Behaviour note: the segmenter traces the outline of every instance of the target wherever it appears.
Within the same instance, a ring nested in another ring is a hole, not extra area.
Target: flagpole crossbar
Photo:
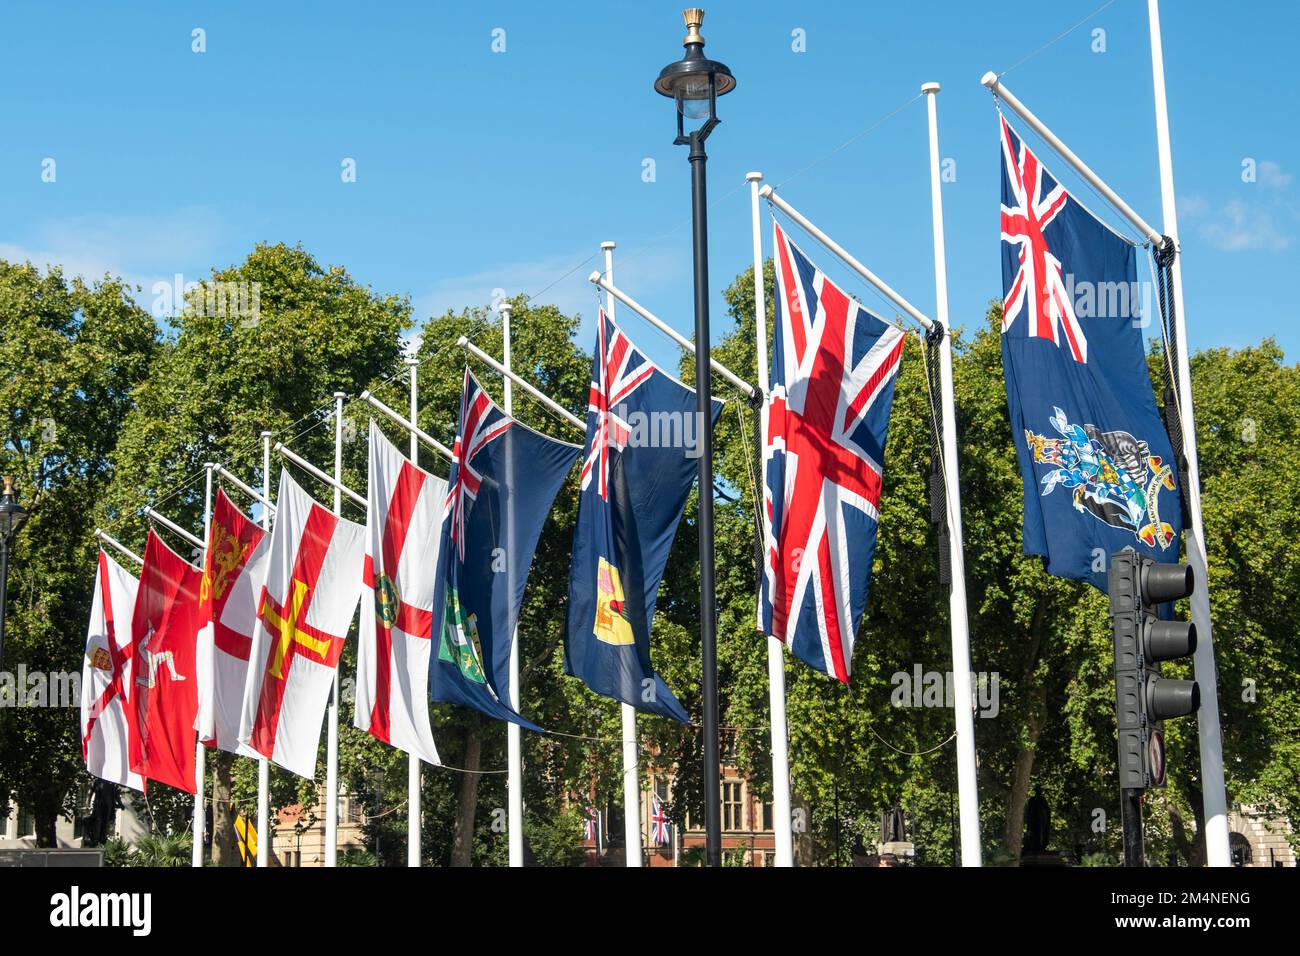
[[[658,317],[626,293],[614,285],[612,281],[603,277],[599,271],[593,271],[589,277],[589,281],[631,309],[656,328],[671,338],[681,347],[693,355],[695,351],[695,344]],[[754,385],[747,382],[716,360],[710,358],[710,365],[713,370],[749,396],[755,395],[757,391]]]
[[[1165,245],[1165,236],[1144,219],[1004,85],[996,73],[989,71],[981,79],[981,84],[987,88],[1018,116],[1086,181],[1147,240],[1157,247]]]
[[[394,423],[403,428],[437,452],[449,461],[454,460],[453,453],[443,444],[425,432],[410,420],[400,414],[377,398],[370,391],[363,391],[359,398]]]
[[[928,331],[935,327],[935,323],[819,228],[774,191],[771,185],[764,184],[759,191],[759,196],[766,199],[817,240],[852,270]],[[884,321],[906,331],[901,324],[888,318],[880,317]]]
[[[466,336],[461,336],[456,343],[468,353],[516,385],[577,428],[585,433],[586,427],[582,420],[551,398],[473,344]]]
[[[338,480],[311,464],[281,443],[277,441],[273,450],[281,456],[331,487],[347,496],[362,507],[368,507],[367,499]]]
[[[101,529],[97,528],[94,533],[96,538],[142,566],[144,562],[142,557],[129,549],[115,538]]]
[[[141,512],[145,517],[162,525],[191,543],[196,547],[201,549],[205,547],[205,543],[198,536],[194,535],[150,507],[146,506]]]
[[[220,476],[224,478],[245,494],[261,504],[273,514],[275,513],[275,505],[264,495],[240,479],[222,465],[214,465],[214,471]]]

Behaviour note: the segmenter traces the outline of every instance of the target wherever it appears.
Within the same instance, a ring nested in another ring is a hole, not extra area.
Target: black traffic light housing
[[[1136,790],[1165,785],[1163,721],[1195,713],[1201,701],[1196,681],[1167,679],[1160,676],[1160,662],[1189,657],[1195,650],[1197,637],[1194,623],[1160,619],[1158,606],[1190,595],[1194,587],[1194,572],[1187,565],[1159,563],[1128,548],[1111,556],[1108,586],[1113,632],[1120,788]]]

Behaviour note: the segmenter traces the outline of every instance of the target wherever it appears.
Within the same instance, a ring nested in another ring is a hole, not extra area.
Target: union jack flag
[[[585,491],[595,478],[600,498],[608,501],[609,457],[611,447],[620,451],[627,443],[630,433],[627,423],[618,416],[617,411],[627,400],[630,394],[653,375],[656,369],[631,343],[618,327],[607,321],[602,307],[598,320],[598,354],[603,357],[596,367],[597,378],[591,385],[588,411],[596,416],[595,431],[581,474],[581,488]]]
[[[599,815],[596,809],[593,807],[588,809],[587,815],[584,821],[584,839],[588,841],[594,841],[597,839],[599,824]]]
[[[1000,124],[1004,166],[1012,204],[1001,205],[1001,239],[1018,247],[1019,268],[1005,296],[1002,329],[1005,334],[1019,317],[1025,316],[1027,336],[1049,339],[1059,346],[1058,330],[1064,337],[1070,353],[1077,362],[1087,363],[1087,341],[1074,310],[1071,292],[1065,280],[1061,261],[1049,247],[1044,234],[1047,227],[1072,199],[1061,185],[1053,181],[1035,156],[1013,132],[1003,116]]]
[[[811,666],[846,683],[850,674],[854,637],[865,609],[875,543],[889,415],[905,337],[902,331],[876,317],[832,283],[775,225],[776,323],[770,392],[764,410],[764,495],[765,565],[759,604],[759,626]]]
[[[671,842],[670,825],[666,810],[656,794],[652,799],[652,813],[651,817],[652,831],[652,838],[657,846],[667,845]]]
[[[459,558],[463,563],[465,556],[465,515],[476,499],[483,477],[473,464],[473,459],[483,447],[502,435],[512,426],[513,420],[501,413],[467,368],[464,376],[460,422],[464,423],[462,432],[455,437],[453,455],[456,466],[456,480],[448,491],[444,506],[444,515],[450,513],[452,517],[451,540],[456,544]]]

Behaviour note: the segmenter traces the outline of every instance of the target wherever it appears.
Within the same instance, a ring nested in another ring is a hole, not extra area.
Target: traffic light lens
[[[1147,689],[1148,715],[1151,719],[1159,721],[1185,716],[1195,713],[1200,707],[1200,695],[1199,686],[1196,681],[1167,679],[1153,675],[1148,679]]]
[[[1197,645],[1197,635],[1194,623],[1155,620],[1148,622],[1145,645],[1146,660],[1151,663],[1178,659],[1194,653]]]
[[[1189,565],[1152,563],[1145,566],[1142,578],[1142,595],[1146,603],[1159,604],[1189,596],[1194,588],[1194,572]]]

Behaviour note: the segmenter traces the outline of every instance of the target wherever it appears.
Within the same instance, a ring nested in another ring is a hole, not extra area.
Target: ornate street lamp
[[[10,542],[27,520],[28,512],[19,502],[17,493],[14,488],[14,478],[7,475],[4,479],[3,491],[0,495],[0,662],[3,662],[3,644],[5,625],[8,560]]]
[[[735,89],[736,81],[726,65],[703,56],[704,39],[700,33],[704,10],[690,7],[683,14],[687,30],[682,59],[664,67],[654,85],[657,92],[676,101],[676,144],[688,146],[692,177],[695,331],[695,373],[701,446],[698,468],[699,505],[698,516],[701,585],[700,628],[703,681],[704,786],[703,791],[706,838],[706,861],[709,866],[721,866],[720,756],[715,594],[711,389],[710,366],[710,341],[705,140],[719,122],[716,113],[717,98]]]

